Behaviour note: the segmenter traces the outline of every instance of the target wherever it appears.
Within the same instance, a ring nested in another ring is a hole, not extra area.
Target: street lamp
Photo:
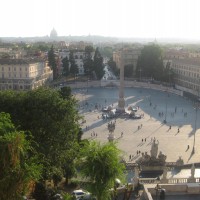
[[[165,118],[163,122],[166,123],[167,123],[167,109],[168,99],[167,99],[169,96],[168,91],[166,91],[167,97],[166,96],[166,101],[165,114]]]
[[[161,189],[161,187],[158,183],[155,188],[156,192],[156,200],[158,200],[158,193]]]
[[[140,83],[141,81],[141,70],[142,72],[141,67],[139,71],[140,71]]]
[[[195,123],[194,132],[194,136],[193,147],[192,154],[196,153],[195,152],[195,140],[196,132],[197,118],[198,105],[196,102],[195,107]]]

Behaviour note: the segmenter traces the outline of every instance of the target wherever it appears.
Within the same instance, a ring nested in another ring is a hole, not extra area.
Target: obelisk
[[[120,67],[120,80],[119,93],[118,108],[119,111],[121,112],[125,112],[125,108],[123,107],[125,107],[124,92],[124,67],[122,64]]]

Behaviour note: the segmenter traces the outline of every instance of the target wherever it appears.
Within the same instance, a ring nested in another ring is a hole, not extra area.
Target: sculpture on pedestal
[[[111,121],[112,122],[108,123],[107,127],[109,132],[109,134],[108,138],[109,142],[113,141],[115,138],[114,134],[113,133],[115,129],[115,123]]]
[[[158,146],[159,142],[156,143],[156,140],[154,139],[151,147],[150,154],[151,152],[151,157],[156,158],[157,156],[158,150]]]
[[[158,148],[159,142],[156,142],[155,138],[152,143],[151,150],[150,149],[150,154],[149,156],[147,152],[143,153],[142,152],[142,157],[137,160],[136,162],[142,166],[165,166],[165,164],[167,156],[165,155],[160,151],[159,154],[158,153]],[[158,154],[158,156],[156,155]]]

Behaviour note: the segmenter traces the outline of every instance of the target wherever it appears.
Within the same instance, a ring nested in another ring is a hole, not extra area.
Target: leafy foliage
[[[30,131],[34,137],[34,141],[38,144],[35,148],[39,154],[44,157],[40,160],[44,165],[43,178],[45,179],[50,178],[53,174],[53,169],[58,168],[62,168],[67,163],[68,163],[66,155],[73,149],[75,153],[76,151],[77,143],[80,137],[79,135],[80,133],[79,126],[78,122],[79,118],[76,107],[76,102],[72,95],[67,95],[67,99],[62,96],[59,92],[52,89],[46,88],[40,88],[33,91],[24,92],[4,91],[0,92],[0,112],[5,112],[10,113],[11,116],[15,125],[21,128],[26,131]]]
[[[84,64],[84,68],[85,74],[90,75],[91,77],[93,70],[94,72],[94,63],[92,59],[92,53],[94,50],[92,46],[86,46],[85,49],[85,53]]]
[[[124,68],[124,76],[127,77],[132,77],[133,75],[133,65],[131,64],[127,65],[125,65]]]
[[[117,69],[116,63],[112,60],[114,59],[112,58],[108,61],[108,65],[111,69],[113,73],[117,76],[118,76],[120,71],[118,67]]]
[[[52,45],[50,50],[48,52],[48,64],[51,68],[53,71],[53,80],[55,80],[57,78],[58,74],[57,69],[57,65],[55,56],[54,49],[53,45]]]
[[[115,143],[107,143],[102,145],[98,142],[93,141],[87,144],[82,148],[81,157],[81,167],[80,165],[81,172],[83,176],[84,177],[89,180],[90,184],[90,191],[96,196],[98,200],[108,199],[109,195],[109,189],[113,187],[116,178],[120,178],[123,177],[124,171],[124,166],[125,165],[120,162],[120,150],[117,148]]]
[[[10,115],[5,113],[0,113],[0,194],[1,200],[17,200],[22,198],[22,195],[26,193],[40,177],[42,166],[39,162],[39,160],[31,146],[30,135],[27,141],[27,137],[24,132],[16,130],[10,119]]]
[[[101,55],[98,48],[96,48],[94,56],[94,70],[98,79],[101,79],[103,77],[104,73],[103,57]]]
[[[72,50],[71,49],[69,57],[70,67],[70,73],[74,75],[74,77],[77,73],[78,75],[79,70],[78,72],[78,67],[76,63],[74,58],[74,54]]]
[[[141,54],[138,59],[136,70],[136,74],[139,78],[140,74],[140,69],[142,72],[142,76],[152,78],[156,80],[162,80],[164,72],[163,62],[162,57],[162,53],[161,49],[158,45],[152,44],[151,45],[147,45],[142,49]]]
[[[62,65],[63,69],[63,74],[64,76],[68,76],[69,74],[69,61],[67,55],[66,57],[62,59],[63,67]]]

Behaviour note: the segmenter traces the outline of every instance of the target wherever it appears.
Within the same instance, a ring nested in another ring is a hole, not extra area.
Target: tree
[[[163,75],[163,71],[164,67],[163,66],[162,53],[161,49],[158,45],[152,44],[151,45],[147,45],[142,49],[141,54],[138,59],[136,70],[136,76],[139,77],[140,77],[140,71],[142,71],[142,75],[146,77],[155,79],[156,80],[162,80]]]
[[[0,194],[1,200],[15,200],[22,199],[22,195],[26,194],[33,186],[34,182],[38,180],[40,177],[42,167],[36,154],[31,146],[31,135],[27,136],[26,135],[23,131],[17,131],[15,127],[12,123],[9,114],[4,113],[0,113]],[[29,138],[27,141],[28,136]]]
[[[61,95],[63,99],[67,99],[70,100],[72,96],[71,95],[71,88],[69,87],[62,87],[59,92]]]
[[[66,57],[62,59],[63,66],[62,64],[63,70],[63,74],[64,76],[68,76],[69,74],[69,61],[67,55]]]
[[[94,70],[98,79],[101,79],[103,77],[104,73],[103,57],[101,55],[98,48],[96,48],[94,56]]]
[[[121,162],[120,161],[120,150],[117,148],[115,143],[107,143],[102,145],[98,142],[92,141],[87,144],[83,147],[81,152],[80,167],[81,173],[89,182],[89,191],[96,196],[98,200],[104,200],[108,199],[109,195],[109,189],[110,189],[115,186],[114,185],[115,181],[116,178],[120,178],[124,176],[124,171],[125,167],[123,163]]]
[[[85,57],[83,63],[84,61],[84,70],[85,74],[86,74],[90,76],[91,76],[94,70],[94,63],[92,59],[92,53],[94,50],[92,46],[86,46],[85,49]]]
[[[55,80],[57,78],[58,74],[56,60],[54,50],[54,48],[52,44],[50,51],[49,49],[48,54],[48,64],[51,68],[53,71],[53,80]]]
[[[0,112],[4,111],[5,112],[10,113],[14,123],[17,127],[20,126],[23,130],[31,132],[34,138],[34,140],[38,145],[35,146],[36,151],[44,157],[40,160],[44,164],[43,179],[49,178],[53,175],[53,171],[57,168],[59,169],[63,167],[63,165],[67,163],[66,156],[68,152],[75,147],[79,140],[80,128],[78,123],[79,117],[76,107],[76,101],[72,95],[69,95],[64,92],[63,97],[58,91],[48,88],[39,88],[32,91],[23,92],[5,91],[0,92]]]
[[[108,61],[108,65],[116,76],[118,76],[120,71],[118,67],[117,69],[116,62],[113,61],[113,57]]]
[[[132,77],[133,75],[133,65],[131,64],[127,65],[125,65],[124,68],[124,76],[127,77]]]
[[[75,77],[75,75],[78,74],[79,70],[78,71],[78,67],[76,63],[74,58],[74,54],[72,50],[70,50],[69,58],[70,66],[70,72],[73,76],[74,74],[74,79]]]

